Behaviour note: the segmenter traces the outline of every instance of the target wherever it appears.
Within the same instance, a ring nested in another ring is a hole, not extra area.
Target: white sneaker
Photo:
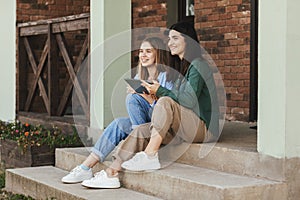
[[[149,156],[144,152],[138,152],[140,153],[136,153],[136,155],[132,158],[130,160],[126,161],[121,165],[124,169],[132,171],[146,171],[160,169],[161,167],[158,157],[158,156],[157,152],[152,159],[152,156],[150,159]]]
[[[96,173],[94,177],[89,180],[86,180],[81,183],[81,185],[90,188],[119,188],[120,186],[120,182],[118,177],[108,177],[106,172],[103,170],[99,171],[101,172]]]
[[[80,166],[78,166],[74,168],[68,175],[65,176],[60,180],[64,183],[77,183],[81,182],[85,180],[87,180],[93,177],[92,171],[91,169],[87,170],[82,169]]]

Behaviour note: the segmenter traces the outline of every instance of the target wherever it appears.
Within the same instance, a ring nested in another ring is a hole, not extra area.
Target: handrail
[[[30,22],[26,22],[17,24],[17,26],[20,30],[20,36],[28,36],[46,34],[48,33],[48,27],[50,23],[52,26],[52,32],[55,33],[72,31],[77,30],[88,29],[89,25],[89,20],[90,14],[88,13],[84,13],[82,14],[74,15],[56,18],[51,19],[34,21]]]
[[[52,23],[56,23],[75,20],[77,19],[88,18],[90,17],[90,14],[88,13],[82,13],[82,14],[66,16],[62,17],[55,18],[43,20],[40,20],[28,22],[18,23],[17,27],[23,27],[39,25]]]

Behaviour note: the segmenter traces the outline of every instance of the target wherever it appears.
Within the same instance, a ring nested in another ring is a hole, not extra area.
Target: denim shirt
[[[160,72],[157,78],[158,83],[159,81],[160,86],[165,88],[169,90],[171,90],[173,87],[173,82],[169,81],[167,81],[167,73],[165,72]],[[138,74],[135,74],[137,75],[133,78],[136,79],[140,79]]]
[[[167,80],[167,73],[165,72],[160,72],[157,78],[157,80],[160,84],[160,87],[166,88],[166,89],[170,90],[172,89],[174,84],[172,83],[174,82],[168,81]],[[156,102],[155,100],[152,104],[149,105],[153,108],[155,106]],[[139,75],[137,73],[136,76],[135,75],[134,79],[139,79]]]

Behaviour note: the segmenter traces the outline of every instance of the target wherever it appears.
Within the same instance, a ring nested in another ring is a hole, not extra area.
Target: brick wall
[[[161,27],[164,29],[166,28],[167,8],[166,0],[154,0],[144,1],[136,0],[132,0],[132,27],[133,31],[132,38],[132,45],[134,49],[138,47],[143,39],[147,37],[147,35],[151,35],[152,36],[156,34],[160,35],[161,33],[159,29],[157,29],[157,27]],[[152,29],[148,29],[149,28],[150,28],[151,27],[156,27]],[[144,28],[148,28],[146,29],[142,29]]]
[[[222,75],[227,95],[227,120],[236,120],[247,121],[249,116],[249,102],[250,80],[250,0],[195,0],[195,28],[197,29],[201,43],[214,60]],[[167,7],[166,0],[156,0],[146,1],[132,0],[132,27],[135,28],[156,26],[157,27],[166,27],[167,12]],[[133,42],[136,46],[147,34],[140,32],[133,37]]]
[[[249,114],[250,66],[250,0],[195,0],[195,26],[198,31],[200,40],[202,44],[214,60],[222,75],[227,95],[227,119],[232,120],[238,120],[247,121]]]
[[[132,0],[132,30],[133,28],[132,37],[132,49],[134,50],[132,53],[132,66],[135,67],[138,61],[138,54],[137,49],[139,48],[141,41],[149,35],[154,36],[163,37],[163,31],[165,30],[167,22],[167,5],[166,0],[150,0],[146,1],[136,0]],[[134,70],[131,75],[134,76],[135,72]],[[159,27],[162,27],[161,31]]]
[[[88,13],[90,9],[90,1],[88,0],[17,0],[17,22],[21,22],[34,21],[42,19],[46,19],[59,17],[77,14],[84,13]]]
[[[146,1],[136,0],[132,0],[132,27],[134,28],[147,27],[166,27],[167,7],[166,0],[150,0]]]

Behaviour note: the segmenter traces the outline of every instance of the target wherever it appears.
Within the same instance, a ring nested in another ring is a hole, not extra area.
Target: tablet
[[[128,78],[124,79],[137,93],[144,93],[149,94],[148,90],[143,86],[140,84],[142,83],[141,80],[135,79],[131,79]],[[147,82],[151,84],[151,82],[148,82],[147,80]]]

